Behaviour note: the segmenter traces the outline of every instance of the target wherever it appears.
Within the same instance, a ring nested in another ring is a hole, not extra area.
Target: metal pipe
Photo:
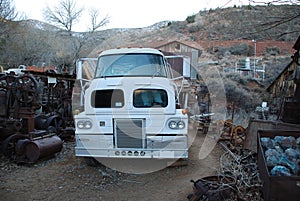
[[[229,153],[236,162],[239,162],[240,158],[235,155],[223,142],[219,142],[219,143],[225,150],[226,151]]]

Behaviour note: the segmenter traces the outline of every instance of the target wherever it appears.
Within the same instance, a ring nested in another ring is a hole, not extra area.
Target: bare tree
[[[83,7],[77,7],[77,6],[74,0],[60,0],[57,6],[52,7],[51,9],[48,5],[43,12],[44,18],[51,23],[53,23],[65,29],[69,32],[71,32],[74,24],[78,22],[83,10]]]
[[[284,29],[285,31],[280,33],[276,33],[277,37],[279,38],[285,35],[295,33],[299,33],[300,31],[299,20],[300,22],[300,0],[272,0],[268,1],[256,0],[250,0],[250,2],[256,5],[257,4],[261,4],[274,7],[272,14],[266,13],[265,18],[263,21],[263,23],[257,24],[257,32],[262,32],[274,29],[274,28],[286,25],[289,25],[293,27],[292,31],[290,28]],[[296,6],[297,9],[289,10],[288,11],[283,13],[280,9],[276,10],[276,5],[289,6]]]
[[[250,0],[250,2],[257,4],[268,4],[266,5],[275,4],[291,4],[296,5],[300,3],[300,0],[268,0],[270,1],[262,0]]]
[[[109,23],[109,16],[107,15],[103,18],[98,21],[99,20],[99,16],[100,14],[99,9],[94,8],[90,8],[92,9],[89,9],[89,14],[91,22],[91,29],[90,27],[91,32],[93,32],[97,30],[99,28],[103,26],[104,26]]]
[[[18,12],[17,12],[13,3],[13,0],[0,0],[0,21],[7,20],[13,20],[17,18],[18,16]]]

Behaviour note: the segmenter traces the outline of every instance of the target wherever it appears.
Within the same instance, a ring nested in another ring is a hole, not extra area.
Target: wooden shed
[[[156,46],[155,48],[160,50],[166,54],[173,55],[177,55],[180,57],[186,57],[190,58],[190,67],[191,79],[196,79],[197,77],[197,67],[199,58],[202,52],[202,48],[198,45],[200,44],[190,41],[185,41],[173,40],[173,41],[161,44]],[[179,67],[175,65],[176,71],[180,72],[184,72],[183,71],[182,69],[177,69]],[[178,63],[178,60],[182,60],[178,57],[177,60],[171,62]]]
[[[279,108],[279,119],[285,122],[291,123],[295,123],[300,124],[300,64],[299,60],[300,54],[299,52],[300,48],[300,35],[298,39],[293,47],[296,51],[292,57],[292,60],[267,89],[267,90],[271,95],[272,101],[272,105]]]

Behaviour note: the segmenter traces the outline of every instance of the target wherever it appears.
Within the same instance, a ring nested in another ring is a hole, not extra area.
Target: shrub
[[[267,54],[265,53],[272,55],[272,56],[276,56],[276,55],[280,54],[280,48],[276,46],[272,47],[266,47],[264,52],[263,53],[263,54]]]
[[[244,55],[248,56],[252,54],[253,51],[252,50],[248,44],[244,43],[240,44],[236,44],[230,47],[229,50],[232,53],[230,54],[237,55]]]
[[[258,94],[251,91],[252,90],[247,90],[243,87],[239,87],[237,84],[237,82],[225,78],[224,81],[225,92],[226,92],[227,103],[232,103],[234,102],[237,107],[238,108],[245,109],[245,111],[249,112],[254,110],[257,105],[261,103],[261,100]]]
[[[200,31],[200,27],[198,26],[191,26],[190,28],[189,26],[189,31],[190,33],[194,33]]]
[[[236,44],[230,47],[221,47],[215,46],[217,47],[212,47],[208,48],[208,50],[211,54],[215,54],[219,57],[221,56],[225,56],[228,52],[233,55],[237,55],[242,56],[240,55],[249,56],[254,53],[253,52],[252,47],[247,44],[244,43],[240,44]]]
[[[192,16],[188,16],[186,19],[187,22],[190,23],[194,23],[195,21],[195,19],[196,15],[190,15]]]

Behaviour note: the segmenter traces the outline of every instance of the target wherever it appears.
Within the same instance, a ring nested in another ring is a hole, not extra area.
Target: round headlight
[[[185,126],[184,122],[183,121],[179,121],[177,124],[177,125],[179,129],[183,129]]]
[[[91,129],[92,127],[92,122],[88,120],[81,120],[77,122],[77,127],[80,129]]]
[[[79,121],[77,122],[77,126],[79,129],[83,129],[84,127],[84,122],[83,121]]]
[[[92,127],[92,123],[90,121],[86,121],[85,123],[85,127],[86,129],[90,129]]]
[[[177,127],[177,123],[175,121],[171,121],[169,122],[169,126],[171,129],[175,129]]]

